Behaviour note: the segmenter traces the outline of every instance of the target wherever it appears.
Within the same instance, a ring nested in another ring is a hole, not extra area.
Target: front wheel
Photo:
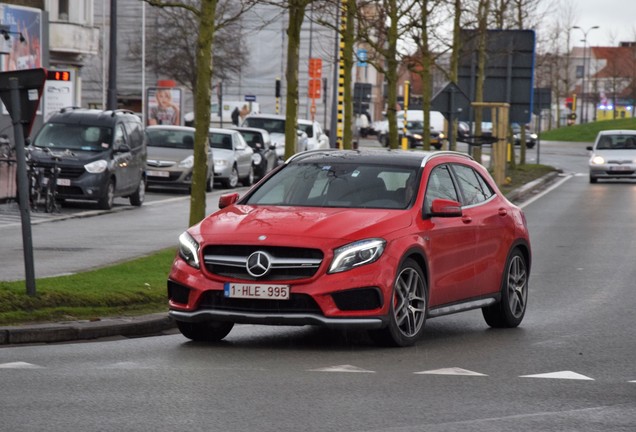
[[[482,308],[482,313],[487,324],[492,327],[497,328],[510,328],[517,327],[523,319],[526,309],[528,293],[528,269],[526,259],[519,249],[515,249],[508,258],[502,282],[501,299],[499,303],[486,307]]]
[[[239,175],[236,166],[233,166],[228,179],[226,179],[224,183],[227,188],[233,188],[237,187],[239,180]]]
[[[254,170],[253,166],[250,166],[248,174],[241,182],[242,182],[243,186],[250,186],[254,183],[254,179],[255,173],[254,175]]]
[[[195,323],[191,322],[176,321],[177,327],[183,336],[194,341],[209,342],[218,342],[227,336],[234,326],[234,323],[228,322],[199,322]]]
[[[105,192],[98,202],[98,207],[104,210],[108,210],[112,209],[114,203],[115,187],[114,181],[111,179],[109,179]]]
[[[138,207],[142,205],[144,201],[145,197],[146,186],[146,182],[143,176],[142,176],[139,183],[137,188],[134,193],[130,195],[129,199],[132,206],[136,206]]]
[[[370,334],[377,344],[402,347],[413,345],[422,334],[426,318],[427,302],[427,285],[420,266],[411,258],[405,260],[401,266],[394,283],[393,293],[389,310],[389,322],[386,328],[379,330],[373,330]]]

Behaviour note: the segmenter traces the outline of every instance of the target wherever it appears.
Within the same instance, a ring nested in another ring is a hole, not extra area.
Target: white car
[[[596,183],[600,179],[636,179],[636,130],[607,130],[600,131],[593,146],[587,147],[591,154],[589,162],[589,177],[590,183]]]
[[[330,148],[330,144],[329,137],[324,132],[319,122],[306,119],[298,119],[298,129],[306,133],[307,137],[307,143],[304,150],[313,150]]]
[[[253,114],[247,116],[244,120],[241,126],[255,128],[263,129],[269,132],[272,144],[274,144],[276,148],[276,152],[280,160],[283,160],[285,155],[285,125],[286,119],[284,115],[270,114]],[[297,135],[298,135],[296,152],[305,150],[307,146],[308,135],[302,131],[298,130]]]
[[[254,171],[252,163],[253,149],[248,146],[243,137],[238,131],[234,130],[218,128],[210,128],[209,133],[210,145],[214,152],[214,180],[222,183],[225,187],[232,188],[236,187],[239,181],[245,186],[251,186],[254,180]]]

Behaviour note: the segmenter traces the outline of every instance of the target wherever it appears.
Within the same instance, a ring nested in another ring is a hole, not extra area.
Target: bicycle
[[[28,157],[27,161],[28,179],[29,203],[32,211],[38,211],[39,206],[43,204],[43,210],[47,213],[60,212],[59,200],[57,188],[58,180],[61,169],[58,165],[59,161],[63,158],[63,154],[57,154],[47,149],[45,151],[49,153],[53,162],[52,166],[41,166]]]

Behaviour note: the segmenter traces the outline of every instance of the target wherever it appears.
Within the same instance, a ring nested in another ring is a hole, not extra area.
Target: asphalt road
[[[558,164],[565,171],[559,182],[523,205],[531,232],[533,255],[528,312],[520,328],[509,330],[488,329],[479,310],[428,320],[424,337],[411,349],[379,349],[362,333],[339,333],[308,327],[236,326],[224,342],[217,344],[192,343],[178,334],[138,339],[117,338],[90,343],[0,347],[1,417],[0,430],[15,431],[134,431],[187,429],[194,431],[388,431],[392,432],[491,431],[558,431],[587,432],[636,430],[636,337],[633,333],[636,298],[633,291],[636,220],[636,182],[608,182],[589,185],[586,166],[587,154],[582,144],[544,145],[541,162]],[[141,208],[120,215],[143,214],[153,221]],[[105,223],[93,217],[93,225]]]

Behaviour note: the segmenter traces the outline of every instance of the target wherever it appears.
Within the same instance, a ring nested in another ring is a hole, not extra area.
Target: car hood
[[[608,161],[619,161],[623,162],[628,161],[632,162],[636,161],[636,149],[600,149],[594,151],[594,155],[600,155]]]
[[[179,162],[188,157],[193,155],[193,150],[172,148],[159,147],[147,146],[147,160],[162,160],[175,161]]]
[[[214,159],[219,160],[232,160],[234,156],[234,151],[232,150],[216,148],[213,148],[214,155]]]
[[[285,134],[281,133],[270,133],[270,139],[272,143],[275,143],[277,147],[284,147],[285,143]]]
[[[317,243],[324,244],[325,240],[331,239],[338,243],[372,237],[381,237],[409,226],[412,218],[409,212],[402,210],[293,207],[234,205],[220,211],[208,217],[192,230],[194,235],[201,234],[208,241],[216,243],[240,243],[253,244],[258,241],[263,241],[269,244],[280,244],[304,246]]]
[[[62,157],[58,163],[61,165],[83,165],[101,159],[109,159],[110,150],[102,151],[101,152],[77,150],[55,149],[54,148],[53,153]],[[32,160],[42,163],[53,163],[53,157],[49,152],[37,147],[30,147],[30,156]]]

